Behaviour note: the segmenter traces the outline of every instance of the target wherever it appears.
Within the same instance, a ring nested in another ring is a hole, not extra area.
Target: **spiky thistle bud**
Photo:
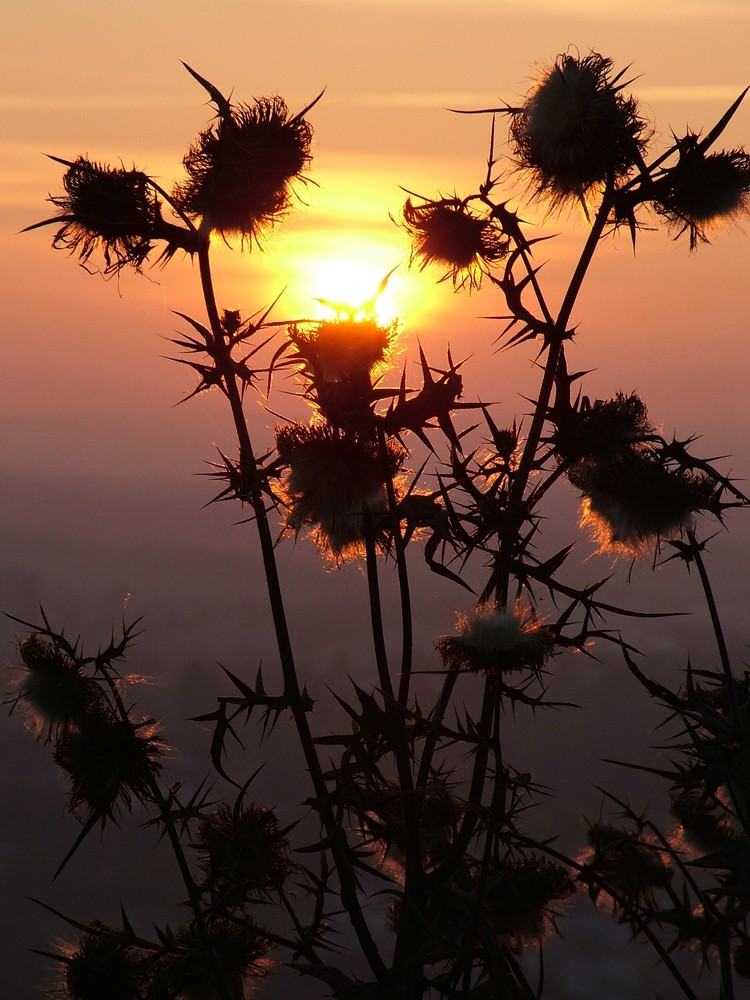
[[[304,116],[318,99],[296,115],[290,116],[286,103],[278,96],[257,99],[251,104],[232,105],[208,82],[189,70],[196,79],[207,89],[218,109],[217,121],[199,134],[183,161],[189,179],[175,187],[173,199],[189,215],[202,218],[204,226],[213,231],[257,241],[264,231],[283,218],[290,206],[293,182],[300,180],[311,159],[312,128]]]
[[[287,528],[296,533],[304,527],[311,527],[314,540],[324,553],[336,560],[357,556],[368,531],[374,532],[376,538],[383,538],[382,520],[388,509],[388,493],[384,481],[385,475],[395,478],[405,458],[405,451],[391,441],[387,443],[385,456],[380,456],[377,444],[366,436],[322,424],[305,425],[294,423],[276,430],[278,454],[290,468],[284,483],[284,501],[288,507]]]
[[[257,805],[232,807],[221,803],[201,825],[198,832],[198,846],[206,872],[208,884],[219,891],[222,896],[242,899],[253,893],[267,893],[280,887],[289,870],[289,845],[274,813],[269,809]]]
[[[161,741],[153,735],[153,724],[144,722],[140,724],[121,720],[104,711],[95,711],[80,719],[76,728],[66,731],[58,741],[53,754],[55,762],[68,773],[72,781],[70,808],[75,812],[83,805],[87,806],[93,815],[111,819],[119,808],[129,809],[133,798],[142,799],[148,795],[151,780],[160,771]]]
[[[49,201],[60,210],[57,216],[29,227],[33,229],[46,225],[62,223],[53,239],[52,247],[76,254],[85,268],[96,251],[101,252],[105,263],[104,274],[110,274],[130,265],[139,272],[153,249],[152,240],[158,237],[164,225],[155,193],[147,174],[135,169],[114,168],[93,162],[82,155],[72,162],[52,157],[68,167],[63,177],[64,195],[50,197]]]
[[[551,418],[557,426],[550,439],[558,458],[568,464],[588,460],[600,463],[610,461],[646,442],[656,432],[649,420],[646,406],[636,393],[626,394],[619,392],[609,400],[595,400],[592,404],[584,397],[579,407],[564,409],[559,415],[552,411]]]
[[[64,731],[70,726],[75,725],[93,706],[100,696],[95,683],[83,673],[78,664],[54,642],[35,633],[26,637],[19,643],[18,650],[23,672],[15,684],[13,705],[19,704],[27,710],[35,731],[39,734],[46,728],[49,738]]]
[[[690,249],[694,251],[700,243],[708,242],[707,232],[747,212],[750,192],[750,155],[743,149],[706,153],[695,134],[689,133],[676,141],[680,160],[655,184],[657,196],[652,203],[677,238],[684,233],[688,232]]]
[[[590,191],[626,175],[637,162],[644,144],[644,122],[639,116],[636,100],[622,93],[621,73],[612,76],[612,60],[593,52],[587,56],[559,55],[552,66],[543,69],[521,108],[514,112],[511,120],[510,133],[519,166],[527,172],[537,193],[555,208],[572,199],[584,202]]]
[[[587,837],[591,850],[582,860],[588,871],[586,876],[592,887],[591,892],[595,897],[601,889],[627,903],[651,902],[656,891],[667,888],[673,875],[662,850],[637,831],[618,828],[605,823],[594,823],[589,826]]]
[[[441,199],[416,205],[408,198],[402,210],[402,224],[411,240],[411,263],[418,262],[421,270],[431,264],[445,271],[440,281],[451,279],[455,289],[467,287],[473,291],[480,287],[482,278],[489,268],[505,258],[509,254],[510,242],[495,219],[480,216],[472,212],[465,203],[457,199]]]
[[[457,618],[457,634],[438,638],[436,645],[446,665],[458,669],[491,672],[503,672],[527,669],[539,671],[553,651],[554,641],[551,632],[519,607],[512,611],[492,603],[481,605],[468,615],[459,614]]]
[[[238,921],[216,918],[199,930],[193,924],[177,932],[175,943],[176,956],[170,959],[160,973],[160,978],[167,986],[169,996],[178,996],[187,1000],[222,1000],[229,997],[247,997],[246,979],[266,975],[267,969],[263,959],[269,949],[269,943],[258,927],[248,920]]]
[[[62,946],[56,958],[63,964],[62,975],[66,996],[71,1000],[134,1000],[139,1000],[143,995],[144,978],[142,968],[142,959],[137,949],[123,941],[123,933],[112,930],[96,920],[81,936],[77,946],[69,945]]]

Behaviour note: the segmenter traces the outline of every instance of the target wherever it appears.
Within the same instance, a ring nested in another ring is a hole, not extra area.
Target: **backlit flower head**
[[[217,918],[210,921],[199,931],[193,924],[176,933],[177,957],[171,959],[160,974],[168,989],[167,996],[175,996],[189,1000],[221,1000],[248,997],[249,981],[267,973],[267,962],[263,960],[270,947],[267,938],[256,925],[246,919],[242,921]]]
[[[402,210],[403,225],[412,242],[411,262],[419,261],[420,269],[433,265],[445,270],[441,281],[451,278],[454,288],[478,289],[483,275],[488,268],[500,261],[509,253],[510,243],[496,220],[485,218],[472,212],[465,203],[457,199],[443,199],[416,205],[408,198]]]
[[[33,226],[61,223],[52,244],[55,249],[63,249],[78,255],[82,265],[87,266],[95,251],[100,252],[105,260],[104,274],[115,272],[129,265],[140,271],[153,248],[153,241],[161,222],[161,214],[156,196],[148,176],[137,169],[128,170],[97,164],[82,156],[71,162],[60,160],[68,168],[63,178],[65,194],[48,199],[60,210],[58,216]]]
[[[513,612],[494,604],[483,604],[467,615],[458,614],[456,634],[438,638],[436,645],[447,665],[466,670],[491,672],[496,671],[502,672],[526,669],[540,670],[553,651],[554,643],[551,632],[532,616],[524,614],[518,606]]]
[[[121,720],[101,711],[94,711],[80,720],[77,727],[62,734],[56,745],[53,755],[55,761],[72,779],[70,807],[75,813],[84,804],[95,815],[101,816],[103,820],[113,816],[118,809],[130,807],[133,798],[139,799],[148,793],[151,779],[160,771],[161,743],[153,734],[153,727],[144,723],[139,725]]]
[[[303,375],[313,383],[338,381],[375,374],[387,363],[390,349],[397,332],[397,322],[384,325],[369,316],[357,320],[336,317],[311,325],[292,324],[288,331],[289,340],[301,365]]]
[[[552,66],[545,68],[520,109],[515,111],[511,120],[510,133],[518,164],[528,172],[539,196],[548,200],[556,207],[571,199],[584,202],[590,189],[600,187],[609,179],[615,180],[626,175],[637,161],[644,143],[644,121],[639,117],[636,100],[622,93],[621,73],[612,77],[612,61],[595,52],[587,56],[560,55]]]
[[[207,89],[218,109],[217,120],[200,134],[183,160],[189,179],[175,188],[174,199],[183,211],[202,220],[211,230],[257,241],[262,232],[283,218],[290,206],[293,181],[300,180],[311,159],[312,127],[304,116],[315,102],[296,115],[290,115],[286,104],[279,96],[258,98],[251,104],[231,105],[214,87],[191,71],[192,75]]]
[[[384,475],[396,476],[405,458],[405,451],[391,441],[387,443],[384,469],[376,444],[365,435],[344,431],[326,424],[289,424],[277,430],[276,440],[280,457],[290,466],[284,485],[285,501],[288,508],[287,527],[295,532],[310,526],[317,545],[335,560],[356,556],[368,530],[374,531],[377,537],[384,537],[381,522],[389,507]]]
[[[690,250],[694,249],[702,242],[708,242],[707,232],[725,222],[730,221],[747,212],[750,192],[750,156],[744,149],[707,153],[702,148],[696,134],[688,133],[684,138],[677,140],[679,160],[657,184],[658,196],[653,203],[656,211],[666,219],[668,225],[678,237],[686,231],[689,235]]]
[[[605,823],[594,823],[589,826],[587,837],[591,850],[582,860],[594,879],[592,892],[596,895],[600,888],[628,903],[648,902],[652,900],[656,891],[667,888],[674,876],[663,851],[638,831],[619,828]]]
[[[49,737],[64,731],[84,716],[98,699],[98,689],[91,679],[85,676],[76,662],[59,648],[57,644],[35,633],[28,636],[19,643],[18,649],[23,671],[19,679],[15,682],[13,705],[17,704],[26,710],[36,731],[40,733],[46,728]]]
[[[618,393],[609,400],[595,400],[592,404],[585,398],[578,407],[564,410],[559,416],[552,414],[556,427],[551,440],[558,458],[567,462],[586,460],[597,462],[609,461],[645,442],[656,431],[649,420],[646,406],[636,393]]]
[[[546,936],[554,925],[555,906],[575,893],[575,886],[568,874],[556,863],[532,856],[514,861],[494,868],[489,875],[482,894],[482,907],[485,920],[493,932],[508,941],[514,952],[519,953],[528,945],[536,944]]]
[[[651,450],[633,450],[624,452],[613,461],[598,462],[580,462],[567,473],[571,481],[582,493],[581,524],[590,529],[602,550],[624,555],[641,555],[652,544],[671,538],[692,527],[696,513],[717,511],[717,485],[709,476],[684,469],[666,466]]]

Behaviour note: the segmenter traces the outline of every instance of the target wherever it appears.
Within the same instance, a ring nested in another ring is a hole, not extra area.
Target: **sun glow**
[[[327,319],[336,316],[355,320],[365,314],[374,314],[380,323],[387,324],[400,315],[391,281],[396,275],[398,264],[390,273],[374,262],[348,258],[342,255],[321,257],[310,264],[307,282],[315,306],[316,318]]]

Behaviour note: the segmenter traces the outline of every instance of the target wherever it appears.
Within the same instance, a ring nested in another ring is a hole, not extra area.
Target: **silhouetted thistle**
[[[550,440],[558,457],[563,461],[575,463],[587,459],[598,463],[610,461],[644,443],[656,432],[649,420],[646,406],[636,393],[617,393],[613,398],[590,403],[584,399],[579,407],[566,409],[559,413],[552,412],[551,417],[556,426]]]
[[[222,803],[200,826],[197,838],[199,852],[203,860],[208,885],[217,889],[223,897],[243,898],[252,893],[268,893],[280,887],[290,868],[288,842],[273,811],[261,806],[230,806]]]
[[[139,1000],[144,996],[145,977],[143,973],[143,961],[138,949],[123,942],[121,932],[113,931],[97,920],[81,936],[77,945],[63,945],[55,958],[63,964],[62,977],[66,997],[71,1000]]]
[[[750,189],[750,156],[743,148],[707,154],[695,134],[690,133],[676,141],[680,159],[655,186],[658,193],[653,203],[657,212],[663,216],[677,237],[687,231],[691,250],[696,248],[701,242],[708,242],[707,232],[725,222],[733,220],[747,212]]]
[[[483,604],[467,615],[459,614],[457,622],[457,634],[438,638],[436,645],[446,664],[456,669],[491,672],[501,672],[527,669],[540,670],[553,651],[554,643],[551,632],[533,618],[525,615],[520,608],[510,611],[495,604]]]
[[[87,266],[95,251],[101,252],[105,262],[105,273],[111,273],[130,265],[140,272],[151,251],[162,218],[155,192],[147,175],[137,169],[129,170],[97,164],[82,156],[71,162],[59,160],[68,167],[63,177],[65,195],[50,197],[49,201],[59,209],[59,215],[29,228],[50,224],[62,223],[53,240],[53,247],[78,255],[82,265]]]
[[[183,160],[189,179],[176,186],[173,193],[174,200],[186,214],[203,219],[204,226],[213,231],[257,241],[263,232],[284,217],[290,206],[293,182],[300,180],[311,159],[312,127],[304,117],[315,102],[296,115],[290,116],[286,103],[278,96],[257,99],[253,104],[232,105],[211,85],[189,70],[211,95],[218,108],[217,121],[200,133]]]
[[[31,634],[19,643],[18,650],[24,672],[14,685],[12,704],[25,708],[38,734],[46,727],[49,738],[75,724],[84,716],[99,698],[98,688],[82,671],[79,665],[54,642],[36,634]]]
[[[491,931],[509,943],[514,952],[519,953],[528,946],[538,944],[550,931],[554,924],[556,906],[574,894],[575,885],[565,870],[556,863],[532,856],[492,867],[481,892],[481,903],[484,917]]]
[[[174,944],[175,957],[170,957],[160,971],[159,980],[167,986],[166,996],[176,996],[194,1000],[241,1000],[249,995],[250,980],[265,975],[268,969],[264,957],[269,949],[268,940],[251,921],[216,918],[199,930],[193,924],[176,932]]]
[[[93,815],[105,819],[113,816],[117,809],[130,807],[133,798],[142,799],[149,794],[151,780],[159,773],[162,749],[159,739],[153,735],[153,726],[148,723],[137,724],[116,718],[105,712],[94,711],[80,719],[76,728],[67,731],[60,736],[53,753],[54,761],[70,776],[72,783],[70,807],[75,813],[83,805],[87,806]]]
[[[373,318],[365,317],[361,319],[335,318],[310,325],[292,324],[288,330],[288,337],[293,349],[293,356],[299,360],[303,377],[313,385],[377,374],[390,361],[390,351],[398,331],[398,323],[382,324]]]
[[[512,113],[510,133],[518,165],[527,171],[537,194],[556,208],[572,198],[584,202],[590,190],[625,176],[639,160],[644,144],[645,124],[638,114],[638,102],[622,93],[621,73],[612,77],[612,61],[594,52],[587,56],[560,55],[552,66],[544,69],[521,107]]]
[[[480,287],[483,274],[493,265],[504,259],[510,251],[510,242],[496,221],[475,214],[459,199],[443,199],[416,205],[408,198],[402,210],[402,223],[411,240],[411,261],[419,263],[421,269],[431,265],[447,270],[440,281],[450,278],[455,289],[467,287],[472,291]]]
[[[336,559],[352,557],[358,553],[368,530],[382,537],[382,520],[388,509],[388,499],[384,475],[397,475],[406,453],[393,442],[388,442],[385,469],[375,442],[362,435],[345,432],[325,424],[291,424],[276,430],[277,447],[282,460],[290,466],[284,482],[284,501],[288,509],[287,527],[296,533],[304,527],[311,527],[314,540],[325,553]]]
[[[568,471],[568,478],[582,493],[581,524],[589,529],[603,550],[630,555],[641,555],[650,545],[675,537],[693,526],[696,514],[700,512],[720,513],[717,484],[711,476],[664,464],[652,450],[630,450],[611,461],[582,461]]]
[[[585,867],[584,880],[594,879],[594,884],[628,904],[649,903],[654,899],[654,893],[668,887],[673,877],[673,871],[666,861],[663,851],[639,832],[615,827],[605,823],[593,823],[588,828],[587,837],[591,850],[582,860]],[[597,889],[591,894],[597,896]]]

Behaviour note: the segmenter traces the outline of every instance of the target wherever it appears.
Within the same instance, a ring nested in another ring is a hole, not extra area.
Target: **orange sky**
[[[5,1],[0,22],[6,45],[0,77],[0,102],[5,126],[0,139],[3,285],[2,459],[13,469],[64,469],[71,463],[116,474],[186,470],[222,436],[210,403],[169,409],[192,385],[188,372],[163,360],[175,323],[171,309],[201,314],[195,273],[185,259],[143,278],[128,274],[106,284],[49,249],[50,230],[18,236],[18,230],[50,212],[44,197],[59,192],[60,168],[42,153],[138,165],[170,187],[187,144],[211,117],[202,91],[179,64],[182,58],[237,100],[279,92],[294,111],[325,87],[326,94],[311,116],[317,138],[307,205],[275,234],[266,254],[221,253],[216,274],[223,306],[255,311],[287,287],[278,315],[309,313],[313,295],[333,292],[318,286],[330,260],[361,260],[377,278],[406,257],[407,245],[389,218],[404,201],[399,185],[428,195],[473,189],[483,176],[490,120],[450,115],[446,106],[478,107],[523,96],[535,68],[570,46],[599,50],[633,72],[635,90],[659,135],[710,126],[749,81],[750,8],[743,2],[661,2],[635,1],[612,13],[593,2],[466,0],[460,4],[416,0],[277,0],[251,3],[134,2],[115,17],[109,4],[68,3]],[[739,455],[745,445],[748,299],[747,244],[742,234],[728,231],[694,255],[662,233],[643,233],[636,260],[624,235],[603,249],[578,308],[580,366],[597,369],[588,384],[591,395],[641,389],[657,422],[686,434],[707,428],[712,447]],[[419,337],[440,359],[449,340],[456,356],[475,355],[476,377],[469,393],[502,402],[510,419],[532,386],[527,349],[490,360],[490,345],[498,326],[476,318],[504,311],[491,290],[469,299],[401,267],[390,286],[404,314],[407,346]],[[549,248],[545,277],[553,302],[584,236],[584,225],[575,217],[549,220],[544,231],[563,233]],[[725,136],[729,146],[750,140],[750,105],[739,112]],[[164,439],[150,432],[158,422]]]

